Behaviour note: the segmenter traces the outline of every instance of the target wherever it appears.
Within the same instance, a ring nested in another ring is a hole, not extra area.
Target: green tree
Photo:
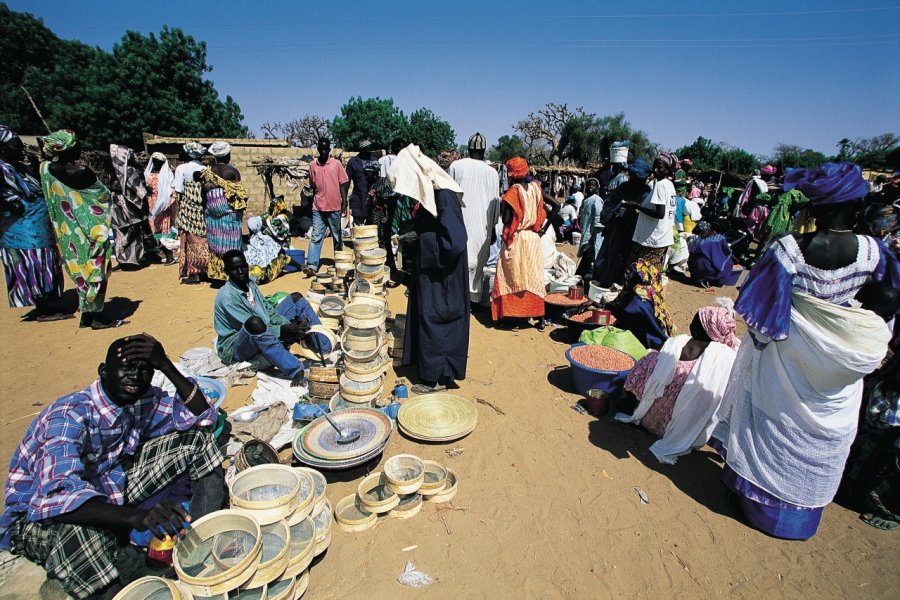
[[[486,155],[487,159],[493,162],[503,162],[517,156],[526,157],[528,149],[523,140],[518,135],[504,135],[500,137],[495,145],[491,146]]]
[[[691,144],[680,148],[676,150],[676,155],[681,159],[690,159],[693,163],[695,169],[703,171],[711,169],[722,169],[722,162],[724,151],[721,145],[713,142],[707,138],[700,136]]]
[[[27,89],[51,130],[66,127],[76,131],[86,147],[104,149],[111,141],[141,148],[143,132],[196,137],[242,137],[248,135],[239,106],[230,96],[221,100],[212,82],[203,76],[212,69],[206,62],[206,46],[178,29],[163,28],[158,36],[127,32],[111,53],[78,42],[62,41],[31,14],[13,12],[0,3],[0,47],[5,53],[0,90],[0,118],[22,133],[38,133],[45,129],[22,88]]]
[[[620,112],[615,114],[606,116],[598,119],[597,126],[603,137],[600,146],[600,156],[605,159],[609,159],[609,148],[614,142],[627,140],[631,141],[629,156],[629,162],[641,157],[651,163],[658,153],[658,146],[651,141],[647,133],[642,130],[634,128],[626,118],[624,113]]]
[[[449,123],[439,118],[430,110],[426,108],[420,108],[410,115],[405,132],[405,141],[418,145],[427,156],[436,156],[448,148],[455,148],[455,132]]]
[[[585,114],[572,117],[563,126],[558,145],[558,152],[561,160],[584,167],[594,163],[599,163],[601,158],[601,146],[604,140],[604,133],[600,120],[593,116]]]
[[[773,155],[766,161],[777,167],[782,174],[788,168],[814,168],[827,161],[827,157],[820,152],[809,149],[805,149],[797,145],[793,145],[781,143],[775,147]]]
[[[333,118],[328,127],[333,137],[336,146],[351,149],[356,148],[359,142],[364,139],[371,141],[377,148],[388,148],[391,141],[403,135],[406,131],[408,123],[407,119],[391,98],[383,99],[378,97],[364,99],[357,97],[351,99],[341,107],[341,114]]]

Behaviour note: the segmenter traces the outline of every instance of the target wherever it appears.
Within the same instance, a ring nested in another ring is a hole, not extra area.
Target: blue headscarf
[[[832,163],[823,163],[818,169],[787,169],[784,180],[784,191],[790,191],[796,188],[809,198],[812,204],[835,204],[863,198],[868,192],[867,184],[858,165],[848,162]]]
[[[634,176],[642,179],[646,179],[652,171],[651,167],[644,159],[638,158],[628,166],[629,173]]]

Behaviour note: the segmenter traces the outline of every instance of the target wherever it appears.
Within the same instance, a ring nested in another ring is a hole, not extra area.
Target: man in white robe
[[[464,205],[462,209],[464,222],[468,237],[467,249],[470,298],[473,303],[479,302],[482,296],[483,278],[484,268],[489,256],[490,245],[493,241],[495,226],[499,218],[500,203],[499,194],[499,176],[496,170],[485,163],[486,140],[480,133],[476,133],[468,140],[468,151],[469,157],[457,160],[450,165],[449,174],[463,190]]]

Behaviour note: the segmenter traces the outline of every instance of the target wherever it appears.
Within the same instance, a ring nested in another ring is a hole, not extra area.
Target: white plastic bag
[[[408,561],[404,571],[398,578],[399,582],[404,585],[415,588],[428,586],[434,582],[433,578],[421,571],[416,570],[412,562]]]

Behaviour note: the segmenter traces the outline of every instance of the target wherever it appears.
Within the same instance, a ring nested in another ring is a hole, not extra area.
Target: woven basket
[[[154,596],[163,597],[167,592],[173,600],[192,600],[192,595],[188,592],[180,587],[179,583],[171,580],[152,576],[148,576],[137,579],[119,591],[114,598],[114,600],[145,600]]]
[[[398,506],[393,509],[388,516],[391,518],[405,519],[413,517],[421,511],[423,501],[423,497],[419,494],[410,494],[401,497]]]
[[[348,532],[352,532],[363,531],[371,528],[377,523],[377,515],[366,508],[359,500],[358,496],[354,494],[342,498],[335,506],[335,519],[342,530]]]
[[[253,576],[244,587],[249,589],[260,587],[278,579],[287,567],[290,559],[290,533],[287,524],[283,521],[279,521],[262,527],[263,545],[260,562]],[[269,548],[270,543],[273,547]]]
[[[456,496],[458,489],[458,477],[456,472],[451,469],[447,468],[447,478],[445,486],[439,493],[432,495],[427,498],[430,503],[443,503],[451,501]]]
[[[380,264],[376,265],[367,265],[363,263],[358,263],[356,267],[356,276],[360,278],[368,280],[371,282],[380,282],[383,277],[384,272],[382,267]]]
[[[321,325],[314,325],[308,329],[310,334],[321,334],[326,337],[332,349],[336,348],[337,338],[333,331]],[[319,360],[319,353],[307,346],[309,337],[300,342],[299,347],[299,353],[306,358],[313,360]]]
[[[231,510],[221,510],[209,514],[193,522],[186,534],[176,542],[173,552],[173,565],[178,578],[187,590],[194,596],[213,596],[231,591],[245,584],[254,574],[261,557],[262,540],[260,524],[245,511]],[[214,539],[222,532],[239,531],[255,541],[244,554],[235,557],[230,564],[224,562],[220,556],[215,559],[211,556]],[[221,564],[227,564],[227,568],[221,569]],[[197,562],[188,563],[192,559]]]
[[[384,324],[386,316],[383,308],[366,304],[351,303],[345,307],[344,317],[343,318],[345,326],[361,329],[367,329],[376,328]]]
[[[308,380],[325,383],[338,383],[340,378],[341,372],[340,368],[328,366],[314,366],[309,368],[308,373]]]
[[[281,576],[278,581],[273,582],[267,586],[267,600],[293,600],[295,596],[296,585],[297,583],[294,576]]]
[[[234,463],[237,471],[240,472],[256,465],[249,460],[247,455],[253,453],[255,461],[257,456],[262,456],[267,462],[263,464],[276,464],[279,462],[277,453],[273,447],[266,442],[258,439],[254,439],[246,441],[239,449],[235,456]]]
[[[353,227],[353,239],[362,238],[377,238],[378,232],[378,225],[358,225]]]
[[[376,266],[384,265],[387,254],[385,249],[379,248],[375,248],[369,249],[360,252],[359,260],[362,264]]]
[[[320,302],[318,310],[318,313],[322,316],[334,318],[340,318],[343,314],[344,307],[346,303],[344,299],[339,296],[333,295],[326,295]]]
[[[282,465],[260,465],[238,473],[228,485],[231,506],[251,511],[254,517],[264,526],[286,518],[296,510],[300,502],[301,476],[290,467]],[[264,487],[279,485],[283,494],[274,498],[263,499],[264,495],[278,491],[274,490],[267,491]]]
[[[344,250],[335,250],[333,256],[335,263],[348,262],[353,262],[355,259],[355,251],[351,249],[346,249]]]
[[[424,480],[418,491],[423,496],[431,496],[439,493],[444,490],[446,485],[448,476],[447,469],[435,461],[425,460],[423,462],[425,467]]]
[[[325,383],[309,380],[309,393],[313,398],[330,399],[333,395],[339,391],[340,387],[338,383]]]
[[[424,462],[418,457],[407,454],[401,454],[389,458],[384,465],[384,474],[389,488],[398,495],[407,495],[415,493],[419,490],[424,480],[425,472]]]
[[[377,514],[383,514],[389,512],[399,504],[400,496],[388,487],[388,481],[381,472],[376,472],[366,477],[360,482],[357,492],[360,502],[365,509]]]
[[[306,570],[313,560],[315,547],[315,526],[311,517],[306,517],[304,520],[291,526],[290,531],[291,537],[289,562],[285,572],[285,577],[292,576],[297,576],[305,570]]]

